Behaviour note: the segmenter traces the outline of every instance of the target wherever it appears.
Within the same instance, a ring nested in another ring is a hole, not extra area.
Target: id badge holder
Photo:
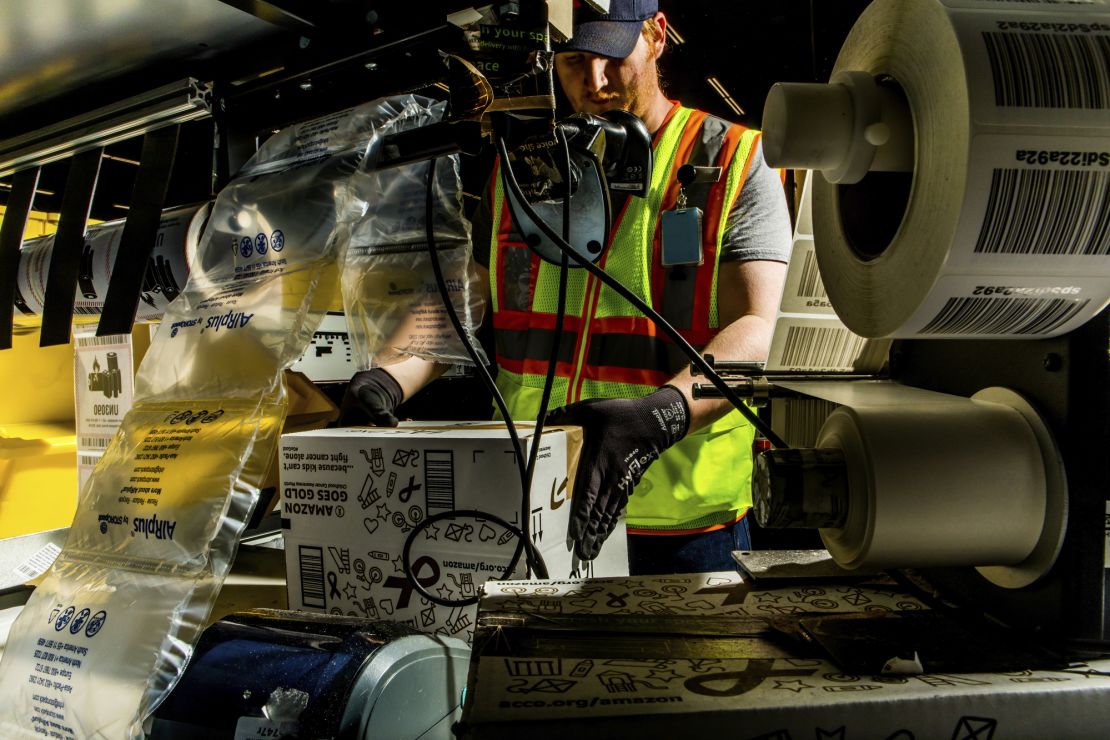
[[[677,207],[672,210],[664,211],[661,215],[662,236],[661,245],[661,263],[663,267],[699,266],[703,264],[702,233],[702,221],[703,215],[701,209],[696,207],[686,207],[685,193],[680,191]]]

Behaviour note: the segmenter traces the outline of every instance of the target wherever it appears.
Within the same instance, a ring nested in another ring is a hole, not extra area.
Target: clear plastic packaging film
[[[142,737],[144,722],[176,683],[206,622],[277,449],[287,406],[280,374],[302,354],[330,304],[347,238],[363,219],[376,217],[365,205],[373,187],[391,190],[388,174],[355,186],[352,175],[374,166],[377,137],[397,119],[415,122],[433,121],[429,100],[406,96],[374,102],[273,136],[217,200],[190,266],[190,279],[170,306],[137,374],[134,404],[80,495],[77,513],[62,553],[13,626],[0,668],[0,737],[33,737],[52,732],[64,737]],[[469,255],[468,244],[453,251]]]
[[[474,333],[482,318],[481,294],[471,255],[470,226],[462,212],[458,158],[453,157],[436,159],[432,182],[432,228],[435,245],[429,245],[426,224],[429,168],[433,166],[431,160],[379,171],[362,170],[353,177],[354,193],[365,209],[365,215],[350,223],[349,247],[343,264],[342,285],[353,351],[364,367],[389,365],[415,355],[428,360],[459,364],[472,363],[450,321],[434,276],[430,247],[435,247],[452,305],[473,346],[482,354]],[[401,120],[396,130],[434,121],[441,114],[438,106],[427,112],[424,120],[415,116]]]

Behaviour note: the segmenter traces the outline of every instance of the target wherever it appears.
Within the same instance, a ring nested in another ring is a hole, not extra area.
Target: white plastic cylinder
[[[1044,525],[1046,509],[1046,473],[1041,447],[1031,426],[1019,412],[1004,404],[961,399],[951,404],[938,404],[841,407],[830,416],[821,430],[817,446],[839,448],[844,452],[849,478],[849,512],[844,528],[820,530],[824,543],[838,563],[849,568],[862,566],[883,567],[994,566],[1019,564],[1036,548]]]
[[[773,86],[766,99],[763,118],[763,146],[766,159],[772,167],[820,170],[830,183],[856,183],[870,171],[912,171],[914,162],[914,129],[907,102],[893,82],[882,84],[869,74],[857,72],[844,72],[834,76],[830,84],[780,83]]]
[[[853,101],[846,87],[839,85],[804,83],[777,83],[770,90],[766,99],[763,117],[763,149],[765,158],[772,167],[825,170],[837,168],[846,158],[852,143],[854,116]]]

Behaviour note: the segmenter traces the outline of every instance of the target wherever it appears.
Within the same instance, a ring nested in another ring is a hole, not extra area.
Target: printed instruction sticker
[[[75,336],[75,371],[76,427],[79,453],[88,452],[102,453],[119,427],[132,404],[134,381],[132,341],[130,335],[115,335],[98,337],[90,333]]]

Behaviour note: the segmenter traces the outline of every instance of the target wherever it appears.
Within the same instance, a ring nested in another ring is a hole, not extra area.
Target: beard
[[[648,104],[654,91],[657,77],[653,64],[649,67],[629,80],[627,85],[623,91],[616,91],[604,90],[590,96],[585,102],[584,110],[588,112],[599,113],[617,109],[625,110],[643,118]]]

